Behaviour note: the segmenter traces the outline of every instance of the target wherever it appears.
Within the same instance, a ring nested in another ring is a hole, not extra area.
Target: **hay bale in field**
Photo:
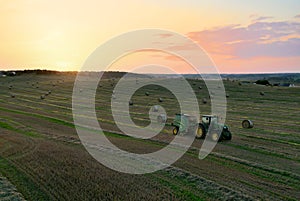
[[[159,123],[166,123],[167,119],[166,115],[164,114],[160,114],[159,116],[158,114],[157,121]]]
[[[202,101],[203,104],[206,104],[207,103],[207,99],[205,98],[203,98]]]
[[[41,100],[45,99],[45,95],[41,95],[40,98]]]
[[[15,98],[15,95],[13,94],[11,94],[11,98]]]
[[[260,92],[260,95],[263,96],[266,94],[264,92]]]
[[[240,82],[237,84],[240,86],[243,84]]]
[[[163,102],[163,100],[161,97],[159,98],[158,99],[159,102]]]
[[[252,121],[250,120],[243,120],[242,123],[242,127],[245,128],[253,128],[254,125]]]
[[[229,94],[226,94],[226,98],[229,98]]]
[[[159,107],[160,106],[157,105],[153,106],[152,112],[153,111],[154,112],[158,112],[159,108]]]
[[[145,95],[148,96],[149,96],[149,92],[145,92]]]
[[[9,90],[13,89],[12,88],[12,86],[9,86]]]
[[[49,95],[52,93],[50,89],[48,92]]]
[[[131,106],[133,105],[133,101],[131,99],[129,102],[130,107]]]
[[[37,85],[36,88],[39,88]]]

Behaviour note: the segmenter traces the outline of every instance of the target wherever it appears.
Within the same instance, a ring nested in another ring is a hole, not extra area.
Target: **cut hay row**
[[[25,201],[24,197],[19,193],[14,185],[8,180],[0,174],[0,199],[4,201],[7,200],[21,201]]]

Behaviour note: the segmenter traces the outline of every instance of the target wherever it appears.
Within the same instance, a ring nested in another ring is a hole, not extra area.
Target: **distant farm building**
[[[6,77],[6,74],[4,72],[0,72],[0,77]]]
[[[284,84],[280,84],[279,86],[286,87],[295,87],[295,85],[290,83],[282,83]]]

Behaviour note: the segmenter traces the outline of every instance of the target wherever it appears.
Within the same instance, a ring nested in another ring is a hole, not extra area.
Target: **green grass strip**
[[[33,181],[32,181],[30,177],[26,175],[27,174],[23,172],[15,167],[11,162],[4,158],[0,157],[0,171],[3,176],[7,178],[10,182],[14,184],[19,192],[24,196],[26,200],[40,200],[38,201],[47,200],[51,200],[47,193],[40,189],[38,185]]]

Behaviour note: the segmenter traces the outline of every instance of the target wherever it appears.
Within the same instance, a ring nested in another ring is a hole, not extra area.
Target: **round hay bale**
[[[11,94],[11,98],[15,98],[15,95],[13,94]]]
[[[13,89],[12,88],[12,86],[9,86],[9,90]]]
[[[240,86],[243,84],[240,82],[237,84]]]
[[[40,98],[41,100],[45,99],[45,95],[41,95]]]
[[[161,97],[159,98],[158,99],[159,102],[163,102],[163,100]]]
[[[229,98],[229,94],[226,94],[226,98]]]
[[[242,123],[242,127],[245,128],[253,128],[254,125],[252,121],[250,120],[243,120]]]
[[[145,95],[148,96],[150,95],[149,92],[145,92]]]
[[[154,112],[158,112],[159,108],[159,107],[160,106],[157,105],[153,106],[152,112],[153,111]]]
[[[160,123],[166,123],[167,119],[166,115],[164,114],[159,114],[157,118],[157,122]]]
[[[52,93],[50,89],[48,92],[48,94],[51,94]]]
[[[131,106],[133,105],[133,101],[131,99],[129,102],[130,107]]]
[[[37,85],[36,88],[39,88]]]
[[[203,104],[206,104],[207,103],[207,99],[205,98],[203,98],[202,101]]]
[[[260,92],[260,95],[263,96],[266,94],[264,92]]]

